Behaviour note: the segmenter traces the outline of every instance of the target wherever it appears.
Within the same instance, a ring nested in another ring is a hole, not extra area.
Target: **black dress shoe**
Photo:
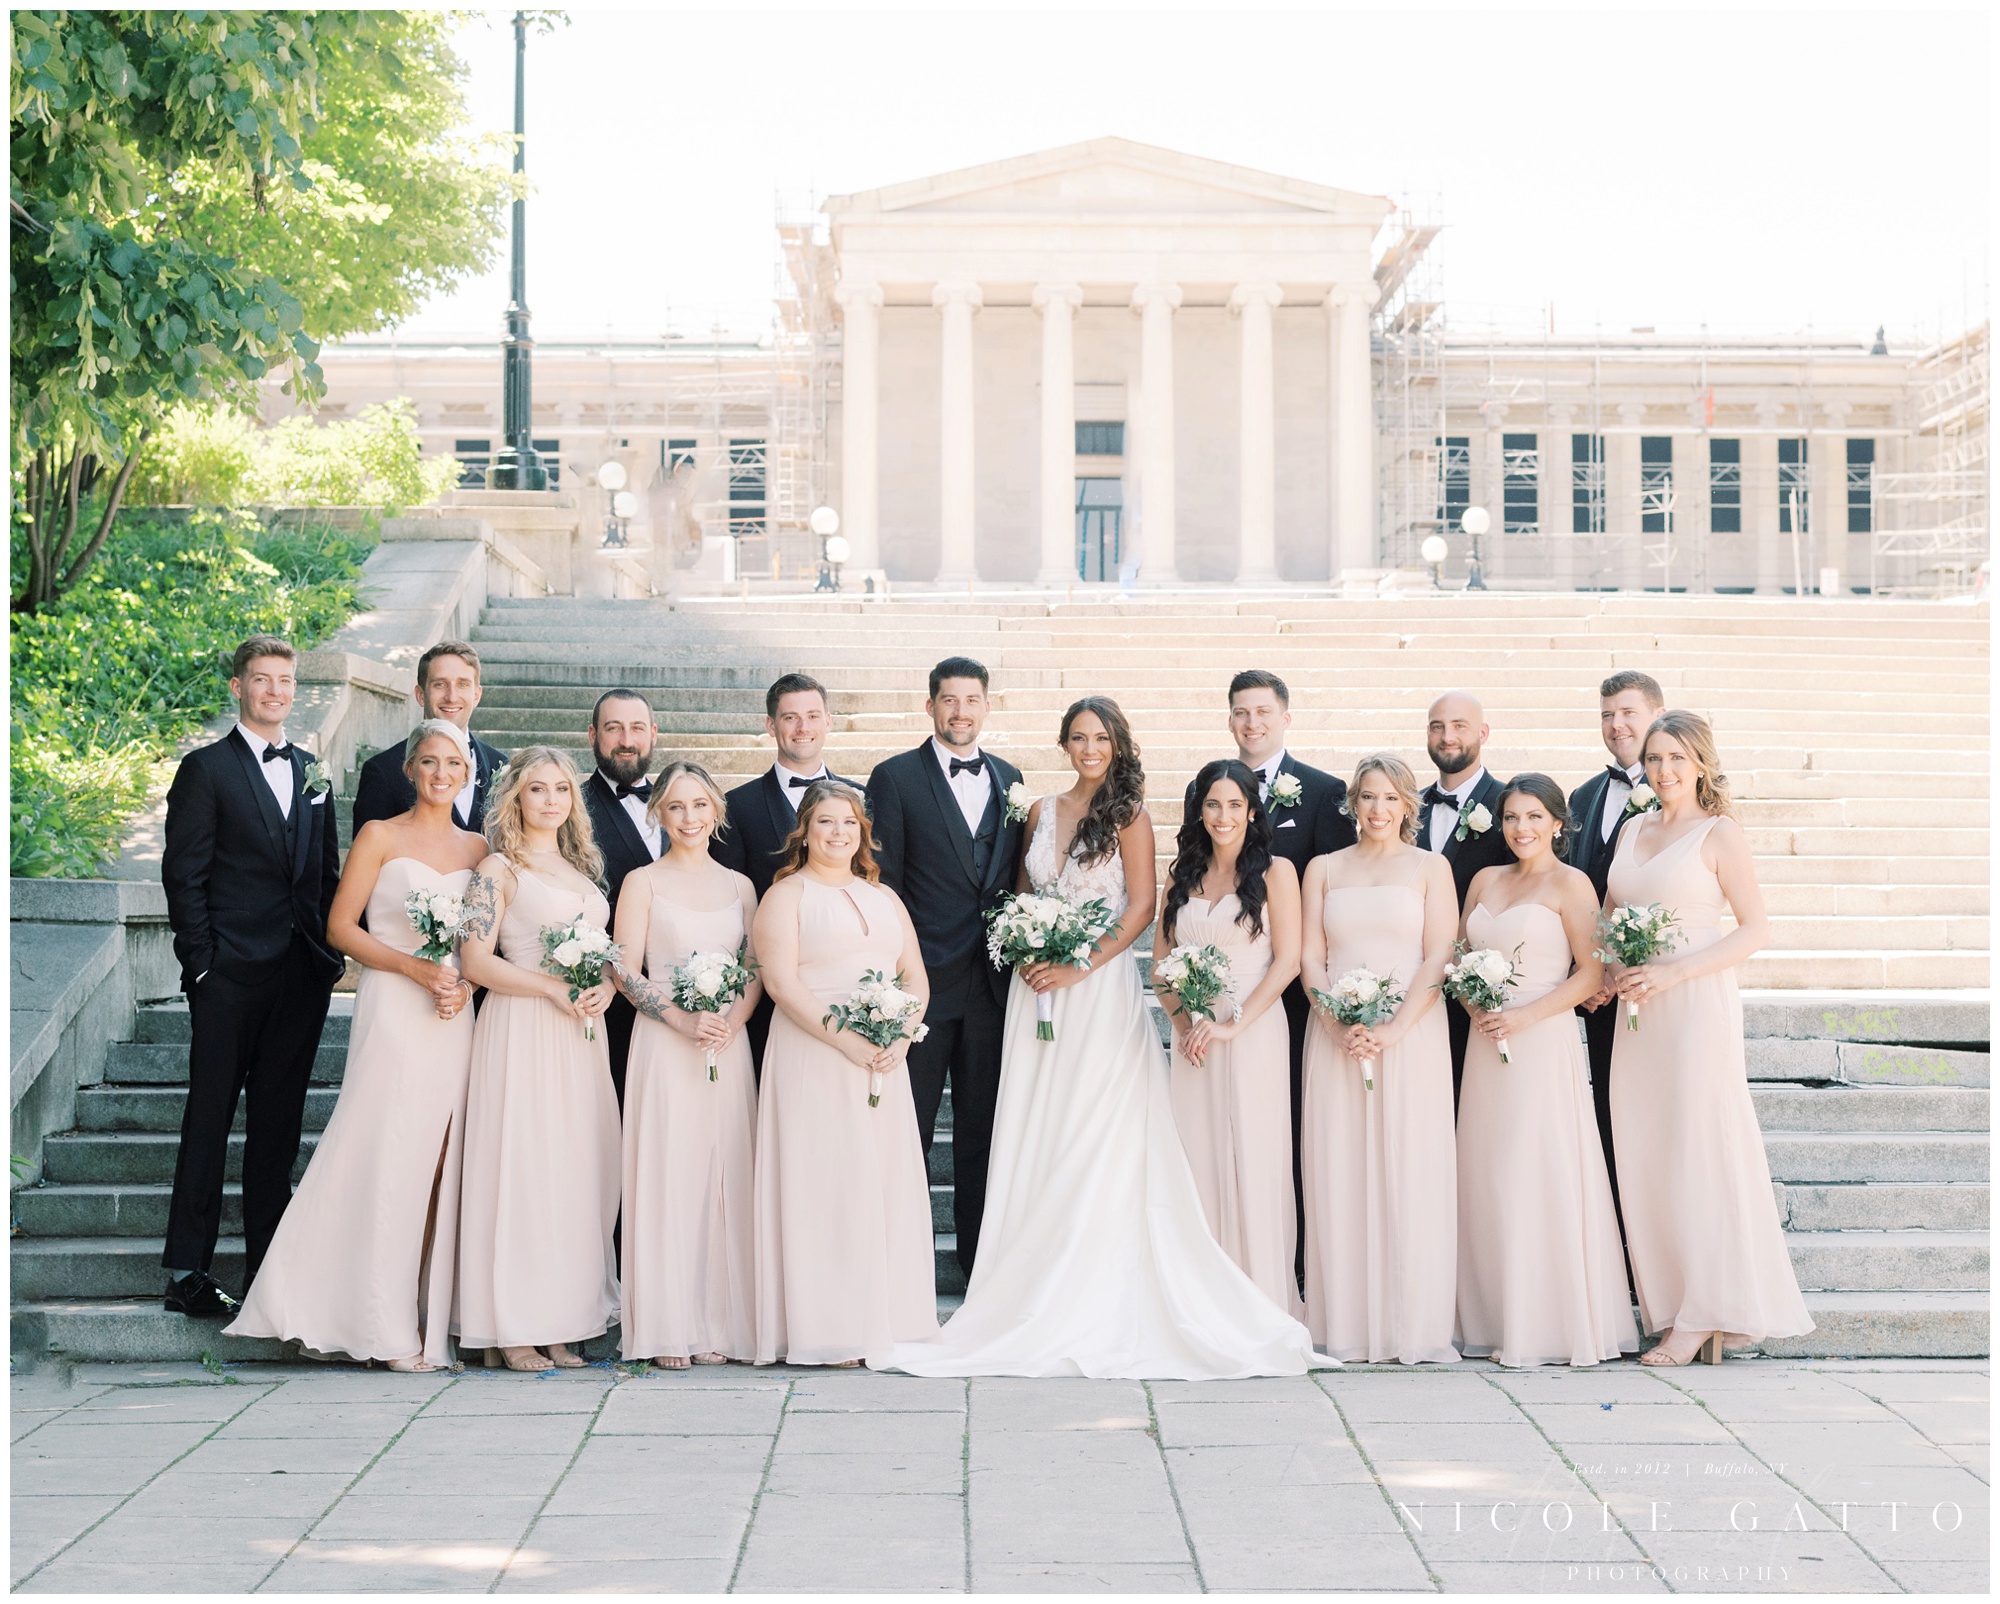
[[[167,1311],[196,1316],[210,1316],[231,1314],[239,1307],[238,1300],[226,1293],[213,1277],[203,1272],[195,1272],[176,1279],[170,1279],[164,1293],[164,1306]]]

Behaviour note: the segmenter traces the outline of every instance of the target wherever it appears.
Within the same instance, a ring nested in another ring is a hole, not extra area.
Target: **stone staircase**
[[[542,741],[582,754],[589,708],[599,689],[627,683],[651,697],[662,727],[660,753],[698,757],[729,785],[766,767],[762,687],[792,667],[815,672],[835,692],[829,765],[854,776],[924,737],[923,675],[939,656],[970,651],[995,672],[987,745],[1017,761],[1038,790],[1067,783],[1052,743],[1062,707],[1088,689],[1117,696],[1142,742],[1164,868],[1188,775],[1222,749],[1221,690],[1235,667],[1270,666],[1294,687],[1293,750],[1337,772],[1382,746],[1419,759],[1423,709],[1434,690],[1459,683],[1483,695],[1495,734],[1487,755],[1496,773],[1538,767],[1570,783],[1598,767],[1594,683],[1615,667],[1643,667],[1715,723],[1774,917],[1774,942],[1745,971],[1749,1071],[1793,1258],[1819,1330],[1769,1350],[1791,1354],[1969,1355],[1988,1352],[1988,1081],[1985,611],[1920,604],[1720,601],[1704,598],[1453,597],[1365,603],[1219,592],[1197,597],[1068,605],[1008,596],[892,602],[495,602],[478,633],[488,690],[475,727],[504,749]],[[114,1048],[104,1084],[79,1095],[76,1129],[48,1140],[45,1183],[15,1193],[13,1351],[111,1359],[269,1356],[277,1345],[221,1339],[219,1324],[164,1315],[158,1262],[186,1073],[186,1012],[168,1005],[142,1010],[137,1040]],[[939,1295],[956,1301],[948,1096],[930,1163]],[[338,1091],[349,1001],[336,997],[316,1066],[301,1167]],[[225,1284],[241,1277],[241,1239],[227,1233],[217,1263]],[[224,1233],[241,1229],[232,1185]]]

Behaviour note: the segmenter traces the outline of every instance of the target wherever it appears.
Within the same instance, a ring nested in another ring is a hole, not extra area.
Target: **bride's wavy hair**
[[[566,752],[551,746],[536,744],[514,754],[496,779],[486,815],[485,835],[492,850],[518,868],[529,868],[521,796],[528,778],[538,768],[552,764],[570,784],[572,801],[570,812],[557,831],[557,851],[570,866],[602,888],[604,881],[603,855],[596,844],[578,770]]]
[[[1206,764],[1198,773],[1191,791],[1192,803],[1178,831],[1176,855],[1169,868],[1169,885],[1160,919],[1168,942],[1175,940],[1176,916],[1205,878],[1214,861],[1213,844],[1203,820],[1202,805],[1216,783],[1226,780],[1236,786],[1249,804],[1248,821],[1237,864],[1238,923],[1247,927],[1253,940],[1262,935],[1266,894],[1265,876],[1272,862],[1273,827],[1259,794],[1260,786],[1256,773],[1238,759],[1219,759]]]
[[[1109,697],[1094,695],[1079,699],[1066,710],[1059,731],[1059,747],[1065,748],[1075,720],[1086,712],[1098,718],[1112,738],[1113,754],[1106,777],[1094,794],[1076,831],[1069,855],[1085,867],[1106,861],[1118,851],[1118,834],[1138,816],[1144,806],[1144,776],[1139,749],[1120,707]]]
[[[1656,716],[1642,744],[1642,757],[1655,734],[1667,734],[1681,745],[1697,766],[1696,799],[1701,811],[1710,815],[1733,816],[1733,803],[1729,783],[1722,766],[1711,724],[1700,714],[1682,709],[1666,709]]]

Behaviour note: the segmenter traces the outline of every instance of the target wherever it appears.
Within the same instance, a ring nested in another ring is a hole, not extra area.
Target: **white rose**
[[[561,967],[565,969],[573,968],[583,959],[584,953],[580,944],[576,940],[572,939],[561,943],[553,953],[554,961]]]
[[[1491,811],[1485,805],[1475,805],[1468,816],[1469,827],[1475,833],[1483,833],[1491,827],[1493,821]]]
[[[714,998],[722,988],[721,976],[711,971],[704,971],[696,977],[695,988],[699,994],[706,998]]]

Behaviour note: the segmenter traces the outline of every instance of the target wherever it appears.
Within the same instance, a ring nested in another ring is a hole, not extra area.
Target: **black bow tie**
[[[1636,783],[1625,768],[1616,764],[1611,764],[1606,766],[1605,772],[1612,778],[1633,787]]]
[[[267,763],[278,761],[289,762],[294,749],[291,743],[281,745],[267,745],[261,756],[261,761]]]
[[[1458,807],[1456,799],[1438,785],[1433,784],[1425,788],[1421,799],[1424,803],[1434,805],[1443,804]]]
[[[643,801],[649,800],[652,789],[651,779],[643,779],[631,784],[617,784],[615,794],[617,799],[621,801],[628,797],[636,797]]]
[[[970,772],[976,775],[983,772],[985,759],[983,755],[969,760],[955,758],[949,759],[949,777],[954,779],[962,772]]]
[[[824,775],[807,778],[788,774],[786,783],[789,788],[803,789],[817,782]]]

